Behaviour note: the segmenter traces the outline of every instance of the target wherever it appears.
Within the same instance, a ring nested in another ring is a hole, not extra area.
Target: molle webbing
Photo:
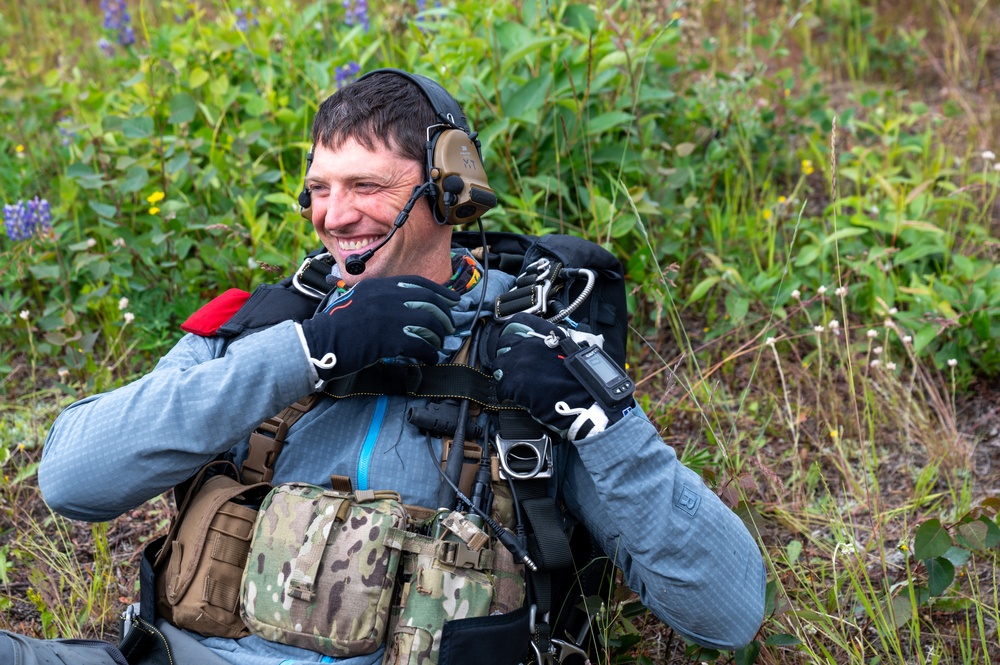
[[[283,446],[288,429],[315,405],[318,399],[318,394],[314,393],[290,405],[275,416],[264,421],[250,436],[248,455],[241,468],[241,473],[244,483],[249,484],[260,482],[269,482],[273,476],[275,462]]]

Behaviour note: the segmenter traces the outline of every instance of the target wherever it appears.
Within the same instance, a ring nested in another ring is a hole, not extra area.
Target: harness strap
[[[476,368],[456,363],[428,365],[381,361],[352,374],[329,381],[322,389],[323,393],[338,399],[355,396],[400,395],[427,397],[433,399],[468,399],[491,411],[502,410],[496,395],[496,383],[492,376]]]
[[[315,405],[318,400],[318,395],[314,393],[287,407],[278,414],[264,421],[250,436],[248,456],[241,466],[241,472],[244,484],[250,484],[261,482],[270,482],[274,472],[274,465],[283,445],[288,429]]]

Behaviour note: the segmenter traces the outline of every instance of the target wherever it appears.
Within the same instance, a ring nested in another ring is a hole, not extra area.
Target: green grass
[[[623,595],[599,617],[603,662],[971,663],[998,662],[998,507],[996,378],[1000,365],[1000,278],[997,221],[1000,58],[992,40],[1000,29],[1000,12],[987,0],[642,3],[449,3],[417,13],[416,6],[371,2],[372,30],[346,25],[341,4],[266,0],[246,32],[237,29],[236,5],[219,2],[130,2],[137,42],[107,57],[95,43],[102,36],[114,41],[96,5],[51,1],[29,6],[0,5],[0,196],[6,205],[40,196],[52,203],[53,233],[27,241],[0,240],[1,395],[0,626],[36,635],[114,635],[116,611],[134,595],[137,555],[144,541],[166,527],[167,502],[160,498],[105,526],[82,525],[51,515],[39,498],[33,476],[46,430],[59,410],[76,398],[118,386],[144,372],[179,335],[178,323],[221,288],[253,286],[291,269],[312,241],[295,208],[311,116],[344,65],[393,66],[445,77],[480,132],[500,207],[486,218],[489,229],[574,233],[605,244],[626,263],[633,333],[631,366],[641,403],[686,463],[701,473],[757,535],[769,569],[769,616],[754,646],[732,655],[691,648]]]

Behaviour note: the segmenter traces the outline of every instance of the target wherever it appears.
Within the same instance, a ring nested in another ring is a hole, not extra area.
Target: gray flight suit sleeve
[[[311,393],[314,379],[293,322],[286,322],[239,340],[220,356],[222,340],[186,335],[147,375],[111,392],[89,397],[70,406],[58,417],[48,435],[38,473],[39,484],[48,506],[69,518],[90,521],[109,520],[182,482],[208,461],[249,436],[255,427],[293,402]]]
[[[740,648],[752,640],[763,620],[766,574],[759,548],[741,520],[692,471],[681,464],[672,448],[662,442],[652,424],[638,408],[606,431],[577,442],[567,450],[562,495],[570,511],[581,519],[601,544],[606,554],[623,570],[627,584],[654,614],[687,638],[706,647],[726,649]]]

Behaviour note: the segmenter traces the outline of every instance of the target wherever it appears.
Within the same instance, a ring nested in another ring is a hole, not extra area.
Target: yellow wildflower
[[[165,198],[164,192],[160,191],[156,191],[150,195],[146,200],[151,204],[155,204],[161,201]]]
[[[25,149],[23,145],[19,144],[18,144],[14,150],[18,153],[23,153]]]
[[[678,11],[674,11],[671,15],[671,19],[674,20],[678,20],[682,17],[682,13]]]
[[[149,214],[151,215],[155,215],[159,213],[160,212],[160,208],[155,206],[153,206],[149,208]]]
[[[801,161],[801,169],[804,175],[808,176],[814,172],[814,168],[811,160],[805,159]]]
[[[785,203],[787,200],[785,196],[779,196],[777,200],[778,203],[781,204]]]
[[[770,209],[766,209],[762,212],[764,220],[770,220],[772,216],[772,213]]]

